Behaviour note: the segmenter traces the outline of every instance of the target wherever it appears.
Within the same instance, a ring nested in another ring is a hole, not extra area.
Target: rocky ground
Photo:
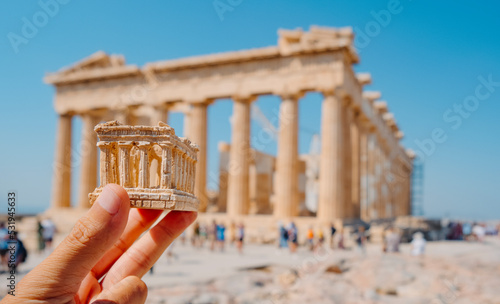
[[[457,242],[441,242],[429,243],[426,256],[421,258],[410,257],[408,245],[402,246],[402,254],[382,254],[378,245],[370,245],[365,255],[358,251],[333,251],[327,250],[313,254],[304,249],[293,255],[286,252],[276,251],[273,247],[248,248],[247,256],[239,257],[233,250],[219,254],[227,262],[211,259],[213,253],[201,252],[191,255],[179,248],[179,259],[170,265],[158,266],[172,269],[160,274],[149,275],[144,279],[151,285],[148,303],[314,303],[485,303],[500,303],[500,240],[491,238],[485,244]],[[182,264],[184,259],[189,262],[194,262],[202,278],[206,273],[205,265],[210,264],[211,279],[197,280],[194,275],[191,283],[185,282],[185,276],[190,276],[190,271],[182,272]],[[165,281],[161,276],[180,277],[179,284],[172,280]],[[242,266],[233,265],[233,260],[247,260]],[[157,283],[164,281],[165,286]]]
[[[243,255],[238,254],[234,247],[228,246],[224,252],[211,252],[207,249],[195,249],[177,242],[173,248],[174,258],[163,256],[156,265],[153,272],[143,277],[149,288],[148,303],[186,303],[199,304],[224,303],[372,303],[500,303],[500,238],[488,238],[485,243],[445,242],[428,243],[426,256],[420,258],[410,257],[408,245],[402,245],[400,254],[382,254],[380,245],[370,244],[364,254],[358,250],[324,250],[312,253],[304,247],[294,254],[268,246],[248,245]],[[18,279],[43,259],[41,255],[31,255],[29,261],[21,269]]]

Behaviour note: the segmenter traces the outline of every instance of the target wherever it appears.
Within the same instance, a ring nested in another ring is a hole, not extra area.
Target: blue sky
[[[147,62],[220,52],[276,45],[278,28],[307,28],[311,25],[334,26],[352,26],[359,37],[356,43],[362,60],[354,70],[372,73],[373,83],[367,89],[380,91],[406,135],[402,143],[425,155],[424,211],[426,215],[485,219],[500,218],[500,201],[498,191],[500,183],[500,165],[498,161],[500,121],[500,86],[483,87],[477,96],[476,87],[482,83],[480,78],[500,83],[500,19],[498,15],[500,4],[493,1],[474,2],[466,1],[441,2],[409,1],[280,1],[220,0],[232,8],[219,14],[211,0],[169,1],[93,1],[61,0],[56,11],[53,5],[51,16],[43,21],[43,4],[51,1],[33,2],[5,1],[0,14],[0,79],[1,86],[0,129],[0,192],[6,202],[8,190],[17,190],[19,212],[37,212],[47,208],[50,201],[56,118],[52,105],[54,90],[41,81],[45,73],[55,71],[99,50],[124,55],[128,63],[142,65]],[[209,109],[209,175],[217,176],[217,142],[230,140],[229,117],[233,109],[230,101],[218,101]],[[320,94],[308,94],[300,103],[300,153],[308,152],[312,134],[319,133]],[[14,35],[22,35],[24,18],[31,21],[38,18],[37,31],[14,47],[10,40]],[[271,120],[279,105],[279,99],[264,96],[256,102]],[[169,122],[182,134],[182,115],[173,114]],[[78,148],[81,121],[74,121],[74,146]],[[272,142],[261,148],[270,153],[276,153],[276,144]],[[433,132],[445,134],[440,136],[429,145]],[[253,122],[252,135],[259,133],[259,125]],[[78,174],[76,169],[73,180],[75,196]],[[467,108],[459,114],[454,107],[461,105]],[[423,150],[417,143],[427,143]]]

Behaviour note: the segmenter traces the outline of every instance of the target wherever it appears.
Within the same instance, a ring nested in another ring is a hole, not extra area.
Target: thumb
[[[40,284],[43,280],[39,280],[50,276],[50,282],[46,283],[52,286],[47,286],[48,291],[53,287],[59,288],[65,286],[71,290],[77,291],[82,281],[96,263],[104,254],[118,239],[121,235],[127,223],[130,206],[128,194],[122,187],[114,184],[107,184],[94,204],[89,210],[86,215],[79,219],[71,232],[49,257],[25,277],[27,281],[34,280]]]

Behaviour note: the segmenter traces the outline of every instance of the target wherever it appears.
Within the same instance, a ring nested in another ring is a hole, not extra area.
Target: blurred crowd
[[[20,264],[25,262],[28,256],[28,251],[22,241],[18,236],[18,232],[11,228],[14,226],[7,227],[5,222],[0,222],[0,273],[15,271]],[[55,224],[48,218],[38,222],[37,239],[38,237],[38,253],[51,252],[52,248],[53,237],[57,231]]]
[[[485,235],[498,235],[500,230],[500,223],[498,226],[488,225],[484,223],[470,222],[451,221],[446,225],[444,225],[444,231],[446,240],[465,241],[476,241],[483,242]]]

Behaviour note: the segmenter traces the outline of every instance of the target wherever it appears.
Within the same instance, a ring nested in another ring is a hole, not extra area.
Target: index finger
[[[114,284],[129,276],[136,276],[140,278],[150,269],[165,250],[173,241],[177,237],[197,218],[197,212],[181,211],[171,211],[156,225],[128,249],[116,262],[111,268],[102,282],[103,289],[109,288]]]

